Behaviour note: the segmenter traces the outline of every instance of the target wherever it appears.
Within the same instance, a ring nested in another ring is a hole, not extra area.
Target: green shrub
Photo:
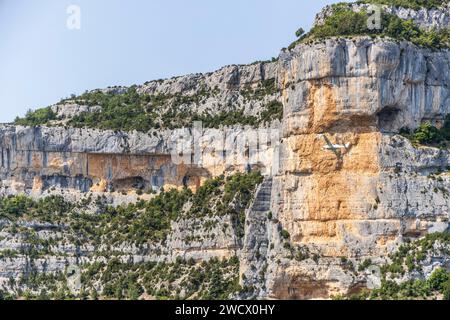
[[[450,300],[450,281],[447,281],[447,282],[443,284],[443,288],[442,292],[444,300]]]
[[[266,107],[260,116],[259,123],[269,123],[274,120],[276,120],[276,119],[281,121],[283,117],[283,105],[281,102],[277,101],[271,101]]]
[[[437,268],[432,274],[428,280],[428,282],[431,288],[437,291],[442,291],[444,288],[444,284],[448,282],[450,279],[450,275],[446,270],[442,268]]]
[[[360,34],[363,34],[370,31],[367,28],[367,15],[365,12],[361,12],[357,13],[349,10],[338,10],[326,19],[324,24],[316,26],[310,31],[306,38],[306,39],[317,38],[323,38],[337,36],[348,36]]]
[[[359,271],[361,272],[365,270],[372,265],[372,261],[371,259],[367,259],[365,260],[359,265],[358,270]]]
[[[26,114],[24,118],[21,118],[17,117],[14,122],[16,125],[29,126],[36,126],[46,124],[53,120],[57,120],[56,114],[52,111],[50,107],[46,107],[46,108],[39,109],[35,111],[29,110]]]
[[[431,294],[430,289],[425,281],[421,280],[409,281],[399,284],[393,281],[387,280],[382,280],[381,287],[372,291],[370,295],[370,299],[396,300],[410,299],[421,298],[425,298]]]
[[[281,233],[281,237],[286,240],[290,239],[290,233],[286,230],[282,230]]]
[[[450,139],[450,114],[445,117],[444,123],[441,129],[439,129],[427,122],[427,123],[422,124],[419,128],[412,132],[410,129],[405,127],[400,130],[398,133],[409,139],[412,143],[422,145],[443,146],[447,146]]]
[[[3,216],[9,217],[12,216],[21,216],[28,212],[31,207],[35,207],[36,204],[30,199],[22,195],[17,196],[11,196],[4,198],[0,199],[0,217]]]
[[[443,136],[440,131],[440,130],[433,126],[429,123],[424,123],[415,131],[413,137],[412,137],[414,142],[415,141],[421,144],[437,144],[443,141]]]
[[[303,28],[299,28],[296,32],[295,34],[297,37],[298,38],[302,37],[305,33],[305,30]]]
[[[13,300],[15,300],[16,297],[12,294],[7,292],[5,292],[2,290],[0,290],[0,301]]]

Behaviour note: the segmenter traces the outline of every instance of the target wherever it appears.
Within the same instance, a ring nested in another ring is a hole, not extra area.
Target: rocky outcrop
[[[311,299],[355,292],[367,286],[368,275],[357,270],[360,263],[368,259],[377,266],[389,263],[389,255],[405,242],[433,232],[444,232],[449,228],[450,152],[446,149],[413,146],[410,141],[398,134],[401,128],[415,129],[428,120],[439,127],[450,110],[450,51],[421,48],[410,43],[364,37],[350,39],[329,39],[309,44],[300,44],[291,50],[282,52],[278,61],[241,66],[229,66],[210,74],[200,74],[150,82],[136,88],[140,94],[196,97],[206,91],[205,100],[181,104],[180,108],[190,108],[201,114],[206,111],[216,114],[242,109],[245,115],[259,114],[270,100],[282,101],[285,115],[278,126],[255,128],[236,126],[218,129],[156,130],[150,133],[120,132],[67,128],[56,122],[52,126],[31,128],[8,125],[0,127],[1,177],[0,191],[2,195],[24,193],[36,197],[61,193],[67,200],[89,195],[103,196],[106,203],[116,205],[153,198],[147,191],[188,187],[195,191],[206,179],[253,169],[261,170],[266,178],[254,194],[251,207],[246,211],[245,238],[239,239],[231,216],[181,219],[173,222],[166,241],[143,248],[127,244],[109,249],[121,253],[125,261],[176,261],[178,257],[200,261],[239,256],[242,291],[240,298]],[[38,272],[62,270],[67,264],[78,263],[73,257],[88,256],[101,248],[71,246],[69,239],[68,246],[53,248],[57,253],[37,262]],[[388,6],[387,10],[403,18],[411,18],[424,27],[449,27],[448,10],[418,11]],[[0,278],[17,277],[27,270],[29,264],[23,254],[0,260]],[[53,106],[54,112],[66,120],[82,112],[101,112],[97,108],[72,103]],[[0,249],[21,249],[21,235],[5,232],[0,235]],[[276,81],[276,88],[256,95],[254,90],[268,80]],[[331,11],[328,7],[318,17],[316,23],[320,24]],[[127,88],[105,88],[108,93],[122,94]],[[365,5],[351,4],[353,10],[361,10]],[[53,226],[52,233],[62,226]]]
[[[387,13],[395,15],[405,20],[413,20],[414,23],[425,29],[444,29],[450,27],[450,10],[449,12],[450,3],[441,5],[441,7],[429,10],[430,9],[422,8],[417,10],[408,8],[386,5],[380,5],[379,7],[383,9]],[[348,4],[342,4],[356,12],[360,12],[364,10],[371,13],[374,7],[374,4],[350,3]],[[334,10],[332,5],[324,8],[321,12],[317,14],[315,21],[315,25],[319,25],[323,24],[326,18],[332,14]]]
[[[240,254],[240,263],[241,281],[243,287],[253,289],[243,295],[244,298],[253,298],[263,296],[265,291],[265,275],[268,265],[269,239],[268,226],[272,213],[270,212],[272,195],[272,178],[267,178],[260,186],[256,192],[253,205],[246,211],[246,223],[245,236],[242,250]]]
[[[328,40],[316,45],[301,45],[280,57],[280,79],[285,112],[280,160],[281,170],[274,180],[273,212],[290,235],[290,244],[294,246],[294,250],[280,250],[270,257],[267,286],[270,298],[305,298],[324,297],[342,292],[350,292],[365,282],[341,261],[341,257],[359,262],[369,258],[379,263],[397,248],[405,238],[422,236],[433,230],[445,231],[448,226],[448,213],[450,180],[446,172],[450,161],[448,151],[429,148],[415,149],[407,139],[394,134],[402,127],[415,128],[424,121],[439,123],[449,111],[449,52],[432,52],[406,44],[360,38],[355,40]],[[304,251],[306,247],[311,254],[316,254],[316,259],[302,257],[301,262],[293,259],[296,250]],[[431,174],[437,174],[438,179],[433,179]]]
[[[354,40],[336,39],[325,40],[316,45],[300,45],[290,52],[282,53],[280,57],[280,76],[281,86],[285,88],[282,93],[285,107],[285,136],[308,131],[310,125],[315,133],[343,129],[356,126],[370,130],[375,127],[381,132],[396,132],[403,127],[416,128],[425,120],[440,123],[449,111],[449,99],[448,84],[450,80],[450,51],[435,51],[419,48],[406,42],[398,43],[361,37]]]
[[[257,166],[260,170],[271,172],[272,160],[277,137],[270,132],[279,129],[264,128],[258,129],[239,127],[232,127],[225,130],[201,128],[197,130],[184,129],[160,132],[156,135],[152,135],[135,132],[130,133],[57,127],[38,127],[32,128],[6,125],[0,128],[1,178],[0,192],[4,194],[13,194],[24,192],[30,195],[38,196],[56,187],[83,193],[91,192],[104,193],[108,196],[115,192],[133,194],[137,191],[190,187],[195,190],[206,179],[228,172],[244,170],[249,166]],[[236,153],[240,147],[246,147],[250,150],[257,150],[246,155]]]
[[[225,112],[243,111],[246,116],[256,116],[266,109],[268,103],[279,100],[279,92],[275,84],[278,70],[276,61],[257,62],[249,65],[232,65],[224,67],[214,72],[203,74],[194,74],[166,79],[151,81],[141,85],[134,86],[137,92],[142,95],[146,95],[159,98],[165,101],[162,105],[157,106],[159,116],[164,117],[164,114],[171,111],[174,104],[176,105],[176,112],[193,112],[199,115],[204,114],[215,115]],[[56,113],[57,121],[53,121],[55,125],[64,124],[75,116],[85,112],[100,112],[103,106],[86,106],[86,101],[74,97],[64,100],[50,108]],[[106,89],[91,91],[117,95],[127,93],[128,87],[111,87]],[[148,103],[147,110],[156,108],[153,104]]]
[[[57,118],[65,119],[69,119],[79,115],[83,113],[87,113],[98,112],[101,110],[101,106],[91,106],[81,105],[73,103],[72,104],[68,103],[69,104],[60,104],[54,105],[50,108],[55,114]]]

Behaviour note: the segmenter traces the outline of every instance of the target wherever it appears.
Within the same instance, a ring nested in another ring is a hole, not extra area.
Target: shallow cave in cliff
[[[118,179],[113,181],[112,185],[114,190],[119,191],[137,190],[141,190],[145,189],[148,184],[142,177],[129,177],[131,178]]]
[[[387,132],[385,133],[395,132],[398,126],[397,123],[398,123],[398,119],[401,114],[401,110],[398,108],[394,106],[387,106],[377,113],[378,127],[379,128],[381,132]]]

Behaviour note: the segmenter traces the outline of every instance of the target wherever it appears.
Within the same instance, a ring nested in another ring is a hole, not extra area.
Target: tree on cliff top
[[[296,32],[295,35],[296,33],[297,38],[301,38],[305,33],[305,30],[303,28],[299,28]]]

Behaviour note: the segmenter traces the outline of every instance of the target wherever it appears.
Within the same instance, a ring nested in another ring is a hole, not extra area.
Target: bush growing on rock
[[[45,108],[39,109],[35,111],[29,110],[26,114],[24,118],[19,118],[18,116],[15,120],[15,124],[25,126],[36,126],[48,123],[49,122],[57,119],[56,115],[49,106]]]
[[[290,233],[286,230],[282,230],[281,233],[281,237],[286,240],[289,240],[290,238]]]
[[[411,140],[413,143],[423,145],[438,145],[443,146],[447,145],[450,140],[450,115],[447,115],[444,122],[443,126],[439,129],[429,123],[429,122],[421,124],[420,127],[413,132],[407,128],[402,128],[399,133],[404,136]]]
[[[421,144],[435,144],[439,143],[443,141],[443,137],[440,131],[440,130],[433,126],[429,123],[423,123],[415,132],[413,138],[416,141]]]
[[[334,6],[334,10],[332,14],[326,18],[323,24],[314,26],[309,33],[292,44],[289,49],[293,48],[299,43],[306,42],[310,42],[314,40],[340,36],[345,37],[366,35],[370,36],[387,37],[399,40],[403,40],[411,42],[416,45],[435,49],[446,48],[450,47],[450,30],[446,29],[440,30],[433,29],[429,30],[422,29],[411,20],[404,20],[395,15],[384,12],[382,14],[381,29],[369,29],[367,23],[368,16],[367,11],[353,12],[347,4],[339,4]]]
[[[437,268],[433,273],[428,280],[428,282],[430,286],[433,290],[442,291],[444,288],[445,283],[447,283],[450,279],[450,275],[446,270],[442,268]]]

